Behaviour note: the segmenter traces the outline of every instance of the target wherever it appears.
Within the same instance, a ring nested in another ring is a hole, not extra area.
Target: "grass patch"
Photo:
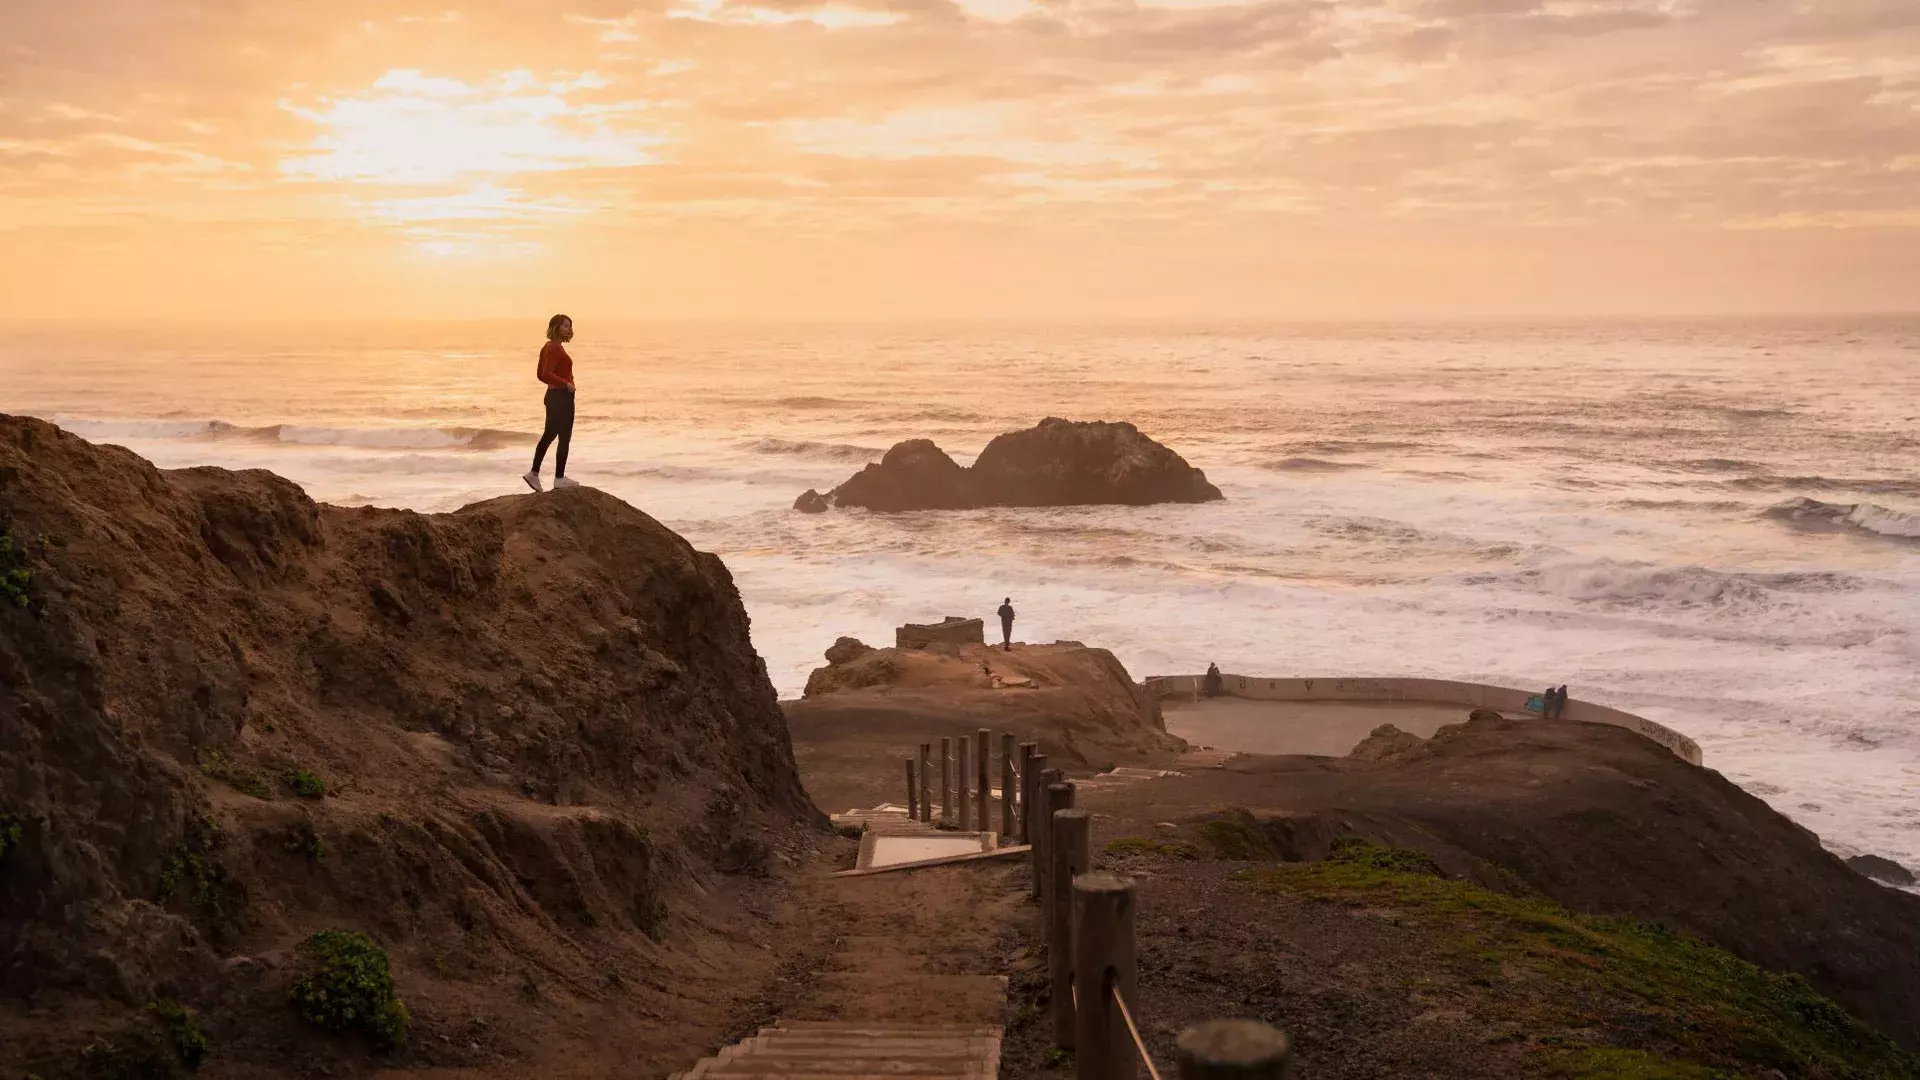
[[[325,796],[328,789],[324,779],[312,770],[304,768],[296,768],[289,771],[284,778],[286,785],[296,794],[304,798],[319,799]]]
[[[1547,1075],[1568,1080],[1739,1080],[1736,1074],[1684,1061],[1675,1061],[1638,1050],[1596,1047],[1588,1047],[1546,1055]]]
[[[289,997],[303,1019],[335,1034],[356,1030],[368,1036],[378,1048],[389,1049],[404,1043],[411,1017],[396,995],[386,952],[363,933],[331,930],[313,933],[298,948],[299,974]]]
[[[1489,1026],[1533,1032],[1542,1072],[1590,1080],[1692,1080],[1776,1070],[1785,1077],[1827,1080],[1913,1080],[1920,1077],[1920,1061],[1822,996],[1799,976],[1770,973],[1697,939],[1642,920],[1578,915],[1544,900],[1503,895],[1442,877],[1424,855],[1343,837],[1325,862],[1249,869],[1240,875],[1257,889],[1392,909],[1408,921],[1437,930],[1434,939],[1450,968],[1465,981],[1489,988],[1515,981],[1517,993],[1484,993],[1477,1005],[1506,1012],[1485,1018]],[[1632,1031],[1632,1048],[1593,1045],[1593,1030]],[[1554,1036],[1563,1032],[1580,1032],[1578,1040]]]
[[[209,747],[202,750],[198,756],[198,766],[203,775],[225,783],[236,790],[258,799],[266,800],[272,797],[271,787],[263,776],[232,760],[221,749]]]
[[[1182,841],[1140,837],[1124,837],[1109,842],[1104,849],[1108,854],[1119,855],[1144,854],[1176,859],[1189,860],[1198,858],[1200,851],[1195,845]]]

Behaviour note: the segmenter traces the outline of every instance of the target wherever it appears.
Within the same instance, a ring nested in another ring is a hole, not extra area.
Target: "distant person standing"
[[[571,359],[564,346],[575,336],[571,319],[563,314],[556,314],[550,319],[547,330],[547,340],[540,353],[536,373],[539,380],[546,385],[544,430],[536,448],[532,469],[522,477],[534,492],[542,491],[540,468],[550,445],[558,440],[553,487],[557,489],[581,486],[565,474],[575,416],[575,386]]]
[[[1555,709],[1555,719],[1564,720],[1566,715],[1566,710],[1568,702],[1568,687],[1564,684],[1557,688],[1554,701]]]
[[[1003,632],[1003,651],[1010,651],[1012,626],[1015,618],[1015,612],[1008,596],[998,610]]]
[[[1223,678],[1216,664],[1210,663],[1204,677],[1202,688],[1203,696],[1210,698],[1219,695],[1223,689]]]

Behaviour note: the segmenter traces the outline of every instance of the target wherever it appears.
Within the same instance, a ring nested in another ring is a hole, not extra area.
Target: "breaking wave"
[[[1471,575],[1464,580],[1471,584],[1513,584],[1576,601],[1659,607],[1702,608],[1771,608],[1787,598],[1784,594],[1832,594],[1856,592],[1865,587],[1861,580],[1848,573],[1825,571],[1763,573],[1721,571],[1699,566],[1667,566],[1602,559],[1588,562],[1564,563],[1502,574]]]
[[[745,443],[745,449],[756,453],[860,462],[878,461],[885,453],[884,449],[860,445],[784,439],[767,437]]]
[[[1366,464],[1332,461],[1307,457],[1291,457],[1267,463],[1263,467],[1271,470],[1299,472],[1336,472],[1368,468]]]
[[[1905,478],[1834,478],[1817,475],[1791,477],[1775,476],[1746,477],[1719,482],[1722,487],[1739,490],[1785,492],[1799,490],[1837,491],[1920,496],[1920,480]]]
[[[215,420],[98,420],[56,416],[52,421],[63,429],[91,440],[213,440],[382,449],[418,449],[491,450],[533,443],[536,435],[501,429],[463,427],[391,428],[353,428],[281,424],[251,427]]]
[[[1802,497],[1783,502],[1763,510],[1763,516],[1803,526],[1857,530],[1900,539],[1920,539],[1920,513],[1897,511],[1871,503],[1838,504]]]

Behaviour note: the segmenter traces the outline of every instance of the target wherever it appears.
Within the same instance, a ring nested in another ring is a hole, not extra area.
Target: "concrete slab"
[[[877,837],[870,866],[885,866],[979,852],[983,849],[981,835],[906,835]]]
[[[1441,725],[1464,722],[1470,709],[1461,705],[1406,701],[1274,701],[1221,697],[1197,701],[1163,701],[1167,731],[1197,745],[1254,754],[1346,755],[1376,727],[1388,723],[1420,738],[1430,737]]]
[[[855,877],[886,873],[901,872],[933,867],[964,864],[983,861],[1026,858],[1031,850],[1030,845],[1011,845],[973,853],[885,866],[859,867],[834,874],[837,878]]]

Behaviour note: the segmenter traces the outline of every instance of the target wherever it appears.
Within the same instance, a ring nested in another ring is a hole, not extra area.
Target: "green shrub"
[[[303,1019],[335,1034],[357,1029],[382,1049],[396,1047],[405,1041],[409,1023],[408,1012],[396,996],[386,952],[363,933],[331,930],[314,933],[298,947],[299,973],[290,998]]]
[[[86,1045],[80,1052],[80,1074],[92,1080],[174,1080],[198,1068],[211,1055],[211,1043],[192,1011],[173,1001],[164,1000],[148,1004],[146,1023],[137,1024],[109,1037],[100,1038]]]
[[[1182,841],[1140,837],[1124,837],[1109,842],[1104,849],[1108,854],[1121,855],[1144,854],[1176,859],[1189,860],[1198,858],[1199,850],[1195,845]]]
[[[194,1012],[172,1000],[163,1000],[149,1004],[149,1011],[159,1023],[178,1061],[189,1070],[197,1069],[211,1053],[211,1041],[199,1025]]]
[[[44,615],[44,604],[36,601],[31,592],[33,574],[28,564],[29,554],[43,553],[50,543],[44,535],[29,542],[16,541],[7,524],[0,524],[0,606],[28,609],[37,615]]]
[[[0,860],[3,860],[11,849],[15,848],[22,842],[23,834],[22,826],[16,818],[7,814],[0,814]]]
[[[228,875],[217,854],[223,838],[217,825],[204,817],[191,817],[185,822],[181,839],[164,856],[157,900],[164,905],[177,900],[183,901],[191,912],[220,919],[233,914],[247,901],[244,887]]]
[[[199,767],[202,773],[210,778],[222,781],[240,792],[262,800],[271,799],[271,789],[266,780],[257,773],[231,760],[219,748],[205,748],[199,754]]]
[[[325,782],[317,773],[305,768],[296,768],[287,773],[284,781],[296,794],[302,797],[316,799],[322,798],[326,793],[327,788]]]

